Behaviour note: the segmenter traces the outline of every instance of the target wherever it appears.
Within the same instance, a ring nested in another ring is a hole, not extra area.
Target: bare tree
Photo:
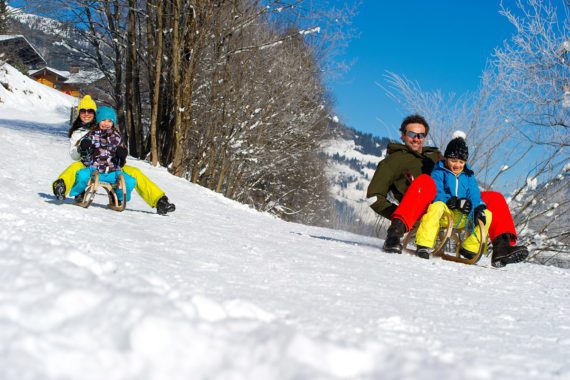
[[[512,209],[523,239],[534,249],[534,259],[541,261],[539,253],[568,251],[570,241],[567,215],[569,211],[568,199],[569,187],[567,163],[569,158],[568,154],[570,118],[570,104],[564,101],[570,94],[570,66],[568,54],[570,50],[569,9],[567,2],[558,9],[546,0],[518,0],[514,11],[501,4],[501,12],[516,29],[514,36],[495,51],[495,58],[491,62],[493,70],[493,81],[497,83],[496,96],[501,114],[508,119],[515,136],[521,136],[517,144],[533,148],[538,158],[535,162],[528,160],[529,168],[525,181],[513,194]]]
[[[428,144],[442,148],[446,146],[455,130],[463,130],[467,135],[467,140],[470,150],[469,164],[476,170],[480,183],[490,188],[504,171],[504,163],[503,158],[506,151],[510,151],[509,158],[518,157],[507,144],[510,136],[508,122],[499,113],[494,94],[495,84],[490,78],[490,72],[484,73],[480,87],[477,91],[461,95],[451,94],[444,95],[440,90],[430,92],[424,91],[419,84],[393,72],[387,72],[385,78],[387,86],[382,86],[388,95],[410,112],[416,112],[422,114],[428,121],[431,127],[428,139]],[[518,162],[512,159],[511,168]]]
[[[515,12],[501,4],[501,12],[516,29],[516,34],[501,47],[497,49],[491,62],[494,73],[493,79],[497,84],[497,95],[500,99],[501,112],[530,143],[542,145],[549,145],[555,149],[559,146],[569,146],[570,136],[568,132],[570,125],[569,104],[565,105],[563,101],[564,91],[570,91],[570,66],[568,54],[570,50],[570,25],[568,17],[569,7],[565,4],[562,9],[555,8],[546,0],[517,0]]]

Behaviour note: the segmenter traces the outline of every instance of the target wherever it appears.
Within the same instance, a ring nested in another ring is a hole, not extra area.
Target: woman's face
[[[91,123],[93,120],[95,115],[95,111],[91,109],[81,109],[79,112],[80,120],[85,124]]]
[[[99,123],[99,128],[102,130],[107,130],[112,128],[113,127],[113,123],[111,120],[107,119],[103,120]]]

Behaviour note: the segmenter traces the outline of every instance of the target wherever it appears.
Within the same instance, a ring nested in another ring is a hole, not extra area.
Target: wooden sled
[[[447,220],[447,226],[442,226],[438,234],[435,247],[429,256],[440,257],[444,260],[456,262],[471,265],[477,263],[486,251],[486,244],[487,236],[485,226],[479,219],[475,228],[479,229],[480,240],[478,250],[473,258],[469,259],[462,257],[459,253],[462,241],[467,237],[467,233],[464,228],[458,229],[454,228],[454,222],[451,213],[445,213],[444,216]],[[415,242],[415,238],[419,224],[418,222],[413,229],[406,234],[403,241],[403,250],[414,255],[416,250]]]
[[[123,174],[118,174],[117,184],[111,184],[107,182],[103,182],[99,181],[99,175],[98,171],[94,171],[86,187],[83,198],[78,202],[75,203],[75,205],[86,208],[88,208],[92,203],[99,187],[102,187],[107,193],[109,201],[107,207],[110,209],[121,212],[125,210],[127,201],[126,200],[126,185]],[[118,189],[122,190],[123,197],[123,201],[120,205],[116,192]]]

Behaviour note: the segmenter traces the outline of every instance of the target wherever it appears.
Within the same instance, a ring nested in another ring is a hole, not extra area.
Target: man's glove
[[[458,208],[458,198],[455,196],[451,196],[446,202],[447,207],[451,210]]]
[[[486,215],[484,211],[485,211],[486,207],[485,205],[480,205],[475,208],[474,213],[475,220],[482,220],[480,221],[484,224],[486,224]]]
[[[463,213],[464,214],[469,214],[472,209],[472,202],[467,198],[459,198],[457,204],[457,209]]]
[[[126,148],[122,147],[118,147],[112,160],[113,163],[118,167],[122,168],[126,163],[126,159],[128,154],[128,150]]]
[[[90,155],[93,151],[93,144],[91,140],[92,139],[86,138],[81,140],[78,149],[79,154],[83,157],[86,156]]]

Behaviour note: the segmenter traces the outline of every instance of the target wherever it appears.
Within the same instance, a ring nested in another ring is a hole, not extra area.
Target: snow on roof
[[[24,40],[29,47],[41,60],[45,64],[46,61],[43,57],[27,39],[22,35],[0,35],[0,41],[6,41],[16,39],[20,39]]]
[[[47,70],[65,79],[62,83],[71,84],[85,84],[92,83],[97,80],[102,78],[104,74],[97,70],[81,70],[76,73],[71,73],[70,71],[60,70],[49,67],[47,67],[37,70],[31,70],[29,73],[30,77],[44,70]]]
[[[69,77],[64,83],[71,84],[85,84],[92,83],[100,79],[104,76],[102,72],[98,70],[93,70],[89,71],[85,70],[81,70],[76,73],[71,73]]]
[[[13,39],[21,37],[23,38],[25,36],[21,35],[0,35],[0,41],[6,40]]]

